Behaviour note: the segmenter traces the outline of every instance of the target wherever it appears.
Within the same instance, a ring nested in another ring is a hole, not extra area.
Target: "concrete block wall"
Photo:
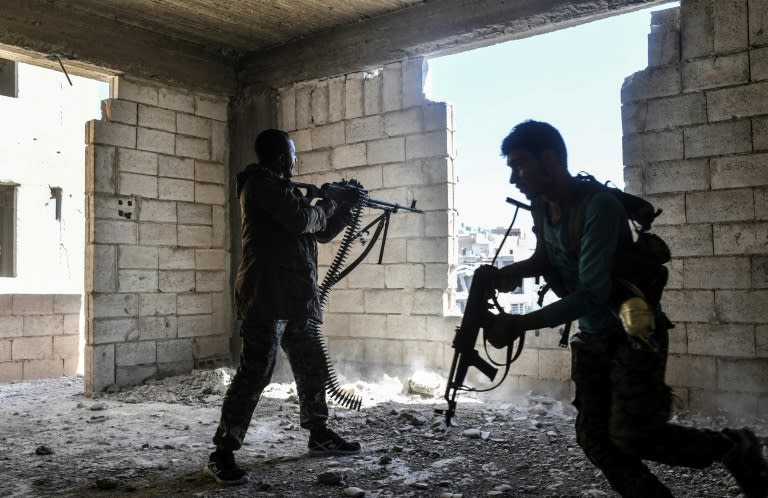
[[[377,264],[378,248],[374,249],[365,261],[332,290],[323,328],[333,357],[343,371],[344,364],[371,370],[386,368],[390,371],[399,366],[445,368],[457,317],[445,317],[451,301],[457,248],[453,199],[454,179],[453,111],[450,105],[426,100],[423,90],[427,62],[420,58],[388,64],[374,71],[348,74],[325,79],[301,82],[279,90],[278,126],[290,133],[296,144],[298,153],[297,180],[318,184],[352,178],[359,180],[374,198],[407,205],[414,199],[425,214],[400,212],[392,216],[382,264]],[[335,242],[320,246],[319,262],[322,277],[339,246],[340,236]],[[369,222],[381,212],[370,209],[363,223]],[[356,243],[349,261],[363,248]]]
[[[768,0],[744,0],[725,2],[714,0],[683,0],[680,7],[653,13],[649,45],[649,67],[627,78],[622,88],[625,174],[627,190],[644,196],[665,210],[654,225],[671,247],[674,259],[670,264],[671,279],[663,301],[667,313],[676,326],[672,331],[667,379],[692,411],[722,412],[768,416],[768,321],[768,280],[766,276],[768,217],[766,206],[768,146],[768,75],[765,70],[768,41],[764,31]]]
[[[112,98],[103,102],[103,118],[86,123],[87,162],[86,166],[87,230],[86,263],[86,339],[85,368],[86,390],[99,391],[111,385],[139,384],[147,378],[187,372],[202,360],[228,357],[231,319],[228,179],[227,100],[123,78],[114,83]]]
[[[0,294],[0,382],[46,378],[76,374],[80,355],[80,338],[79,329],[82,296],[78,294]]]

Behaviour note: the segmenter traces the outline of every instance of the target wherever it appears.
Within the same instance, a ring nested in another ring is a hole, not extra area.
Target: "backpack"
[[[658,305],[668,278],[668,269],[663,265],[671,260],[671,253],[667,244],[657,235],[650,232],[652,222],[663,212],[644,199],[598,181],[592,175],[581,173],[574,177],[577,181],[576,185],[579,202],[576,208],[564,213],[563,221],[566,225],[564,242],[570,252],[577,255],[584,224],[584,211],[592,196],[600,192],[611,192],[624,208],[628,218],[633,223],[635,235],[629,247],[617,254],[613,272],[615,283],[610,303],[617,308],[626,298],[636,295],[642,297],[652,306]],[[559,298],[570,292],[553,267],[543,273],[546,283],[539,292],[539,306],[543,301],[544,294],[551,288]],[[543,200],[533,204],[534,231],[538,237],[542,236],[537,228],[543,221],[546,211]],[[568,323],[565,333],[570,328]]]

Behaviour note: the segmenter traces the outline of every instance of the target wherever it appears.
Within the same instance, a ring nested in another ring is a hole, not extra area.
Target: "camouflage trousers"
[[[238,369],[223,400],[220,422],[212,442],[220,449],[236,450],[240,448],[263,390],[271,381],[279,345],[286,352],[296,383],[300,406],[300,425],[307,429],[324,425],[328,415],[323,379],[324,359],[322,352],[308,330],[307,322],[302,320],[251,321],[247,320],[242,323],[240,334],[243,340],[243,345]]]
[[[655,333],[659,348],[658,352],[633,349],[622,330],[606,335],[578,334],[581,340],[572,346],[572,377],[576,387],[574,405],[578,411],[576,422],[577,439],[589,460],[602,471],[613,488],[623,497],[672,497],[671,492],[650,471],[641,460],[649,460],[670,465],[703,468],[718,460],[730,447],[730,441],[720,432],[679,426],[669,423],[671,412],[671,391],[664,381],[668,342],[667,328],[659,324]]]

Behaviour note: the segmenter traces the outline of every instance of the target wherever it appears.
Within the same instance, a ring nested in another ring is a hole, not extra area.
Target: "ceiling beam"
[[[669,2],[671,0],[432,0],[360,23],[330,30],[283,45],[249,54],[240,61],[238,78],[243,85],[278,87],[294,82],[370,69],[408,57],[444,55],[556,30],[638,9]]]
[[[93,66],[104,69],[105,75],[124,73],[166,84],[222,95],[235,94],[236,84],[233,61],[193,44],[173,39],[163,34],[126,24],[117,20],[94,16],[80,11],[65,1],[33,0],[2,0],[0,11],[0,44],[19,48],[20,55],[38,54],[43,65],[46,57],[58,53],[66,66],[75,68]],[[98,69],[90,68],[91,72],[98,73]]]

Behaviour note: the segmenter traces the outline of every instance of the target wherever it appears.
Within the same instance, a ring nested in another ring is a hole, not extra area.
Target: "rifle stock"
[[[454,355],[444,397],[449,407],[445,410],[437,410],[438,413],[445,413],[446,423],[449,427],[455,414],[456,404],[456,397],[459,390],[465,389],[464,381],[470,367],[475,367],[493,382],[498,370],[487,361],[481,358],[475,347],[480,330],[485,325],[489,312],[489,306],[487,294],[491,288],[493,274],[489,271],[476,271],[471,284],[467,302],[460,326],[456,330],[456,334],[453,341]]]

